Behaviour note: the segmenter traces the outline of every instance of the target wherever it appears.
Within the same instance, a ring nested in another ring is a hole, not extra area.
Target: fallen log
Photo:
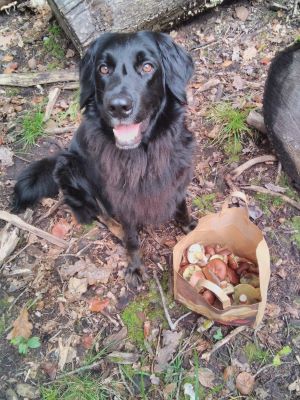
[[[91,1],[79,0],[47,0],[61,26],[81,54],[88,45],[103,32],[130,32],[140,30],[169,30],[186,20],[208,9],[223,3],[224,0],[198,0],[194,1],[180,0],[146,0],[142,2],[139,0],[95,0]]]
[[[46,84],[61,82],[68,82],[73,81],[77,82],[79,79],[79,75],[77,70],[59,70],[55,71],[51,71],[34,73],[28,73],[6,74],[0,74],[0,85],[6,86],[27,87],[39,85]]]

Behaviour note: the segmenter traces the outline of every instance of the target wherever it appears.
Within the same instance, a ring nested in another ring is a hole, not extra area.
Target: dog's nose
[[[109,103],[109,111],[113,118],[124,118],[128,117],[131,113],[133,108],[133,101],[130,96],[123,95],[119,95],[112,98],[111,99]]]

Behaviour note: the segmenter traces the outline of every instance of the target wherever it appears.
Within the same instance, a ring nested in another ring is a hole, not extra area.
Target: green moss
[[[58,70],[56,69],[61,69],[63,66],[62,62],[56,61],[52,62],[47,64],[47,70],[49,71]]]
[[[296,243],[296,245],[300,250],[300,216],[294,216],[291,221],[291,225],[294,231],[295,231],[292,236],[292,240]]]
[[[5,91],[5,95],[8,97],[13,97],[19,95],[20,91],[20,89],[18,88],[13,87],[9,88],[6,88]]]
[[[281,207],[284,203],[282,199],[279,197],[275,196],[271,196],[267,194],[261,193],[257,193],[255,196],[256,200],[258,201],[261,208],[263,212],[267,217],[271,215],[270,207],[272,206],[276,208],[277,208]]]
[[[295,200],[298,200],[299,195],[298,194],[289,183],[289,179],[285,173],[282,173],[279,180],[279,186],[280,186],[286,189],[285,193],[284,194],[289,197]]]
[[[269,356],[269,352],[262,349],[257,345],[254,343],[247,343],[245,347],[244,346],[244,351],[250,364],[253,362],[261,362],[265,363],[267,360]]]
[[[196,197],[193,201],[193,205],[197,207],[202,213],[214,212],[213,202],[214,202],[216,198],[216,194],[212,193],[210,194],[205,194],[200,197]]]
[[[154,322],[158,322],[162,323],[164,327],[167,327],[165,318],[163,310],[161,304],[160,296],[156,288],[154,281],[151,281],[149,290],[148,294],[144,294],[139,296],[124,309],[121,315],[121,317],[128,330],[128,335],[129,339],[140,347],[144,348],[144,336],[143,323],[142,319],[138,315],[139,313],[143,313],[147,319]]]
[[[51,54],[51,55],[61,61],[64,57],[64,51],[61,44],[62,42],[62,32],[59,26],[55,23],[49,28],[48,33],[48,37],[43,41],[44,48],[46,52]]]

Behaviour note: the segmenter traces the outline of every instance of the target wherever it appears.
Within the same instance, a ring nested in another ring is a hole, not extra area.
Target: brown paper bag
[[[229,208],[229,199],[224,204],[220,213],[212,214],[207,215],[199,220],[197,227],[175,245],[173,252],[174,294],[176,299],[193,311],[198,313],[212,320],[218,321],[223,324],[234,325],[247,325],[255,327],[260,323],[263,317],[267,299],[267,292],[270,276],[270,260],[269,249],[260,229],[249,220],[249,216],[247,208]],[[214,245],[219,244],[226,247],[236,255],[247,258],[258,265],[261,296],[261,301],[255,304],[247,305],[230,305],[230,300],[216,284],[206,280],[201,281],[203,286],[213,291],[223,304],[223,310],[218,309],[206,302],[203,298],[178,272],[184,251],[192,244],[197,242],[206,245]],[[245,193],[240,192],[233,192],[230,197],[238,197],[243,199],[247,205]]]

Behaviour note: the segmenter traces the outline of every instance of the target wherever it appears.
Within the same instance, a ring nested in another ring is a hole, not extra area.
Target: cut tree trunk
[[[61,26],[65,31],[81,54],[88,45],[103,32],[131,32],[141,30],[169,30],[183,21],[188,19],[208,9],[223,3],[224,0],[198,0],[192,1],[180,0],[88,0],[48,0],[49,3]]]

